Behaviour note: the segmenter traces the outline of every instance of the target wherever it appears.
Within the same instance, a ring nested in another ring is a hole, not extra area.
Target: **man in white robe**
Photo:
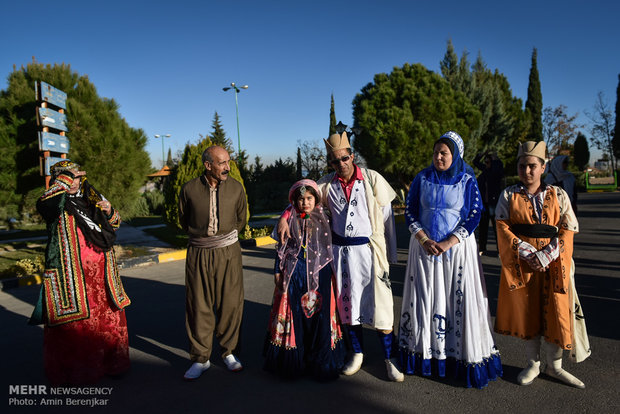
[[[343,375],[353,375],[361,368],[363,360],[362,324],[366,324],[377,330],[383,347],[387,373],[390,380],[399,382],[404,380],[404,376],[396,367],[395,361],[392,357],[393,343],[393,300],[389,277],[389,263],[396,263],[396,240],[391,202],[397,195],[386,180],[376,171],[358,167],[353,161],[355,156],[352,152],[346,132],[331,135],[325,142],[330,163],[336,171],[321,178],[318,182],[322,204],[327,207],[331,218],[334,264],[337,276],[339,315],[348,332],[353,352],[352,357],[343,370]],[[287,237],[286,213],[278,224],[278,233],[281,239]]]

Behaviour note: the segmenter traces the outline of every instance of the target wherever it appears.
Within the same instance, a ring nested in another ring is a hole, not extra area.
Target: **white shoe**
[[[189,380],[193,380],[199,378],[202,374],[205,371],[210,368],[210,363],[211,362],[207,361],[204,363],[194,362],[189,369],[185,372],[184,377],[184,379]]]
[[[581,389],[585,389],[585,384],[580,380],[568,372],[561,368],[555,369],[547,365],[545,370],[545,374],[561,381],[568,385]]]
[[[390,381],[399,382],[403,382],[404,380],[404,374],[397,369],[395,362],[397,361],[394,359],[386,359],[385,362],[386,364],[387,374]]]
[[[353,375],[359,371],[362,365],[363,359],[363,353],[354,353],[351,359],[345,366],[342,371],[342,374],[349,376]]]
[[[537,378],[540,372],[540,361],[532,361],[534,360],[528,362],[528,366],[519,373],[517,378],[517,382],[521,385],[529,385],[533,382],[535,378]]]
[[[244,368],[243,367],[241,363],[233,354],[230,354],[225,357],[223,357],[223,359],[224,363],[229,371],[236,372],[240,371]]]

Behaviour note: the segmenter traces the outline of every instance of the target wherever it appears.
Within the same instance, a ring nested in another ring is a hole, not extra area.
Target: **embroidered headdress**
[[[80,165],[67,159],[67,160],[60,161],[56,163],[50,167],[50,172],[53,179],[55,179],[61,173],[65,171],[78,170],[80,169]]]

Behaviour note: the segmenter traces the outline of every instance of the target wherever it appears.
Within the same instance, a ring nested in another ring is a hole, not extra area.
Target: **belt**
[[[523,236],[535,238],[552,238],[557,236],[559,231],[558,227],[545,224],[513,224],[510,228],[512,232],[520,236]]]
[[[332,232],[332,243],[341,246],[363,245],[368,244],[371,240],[367,237],[345,237],[341,236],[334,232]]]

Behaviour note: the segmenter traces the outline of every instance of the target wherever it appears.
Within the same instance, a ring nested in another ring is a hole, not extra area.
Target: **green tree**
[[[171,149],[170,147],[167,155],[166,164],[164,164],[170,168],[172,168],[174,165],[174,161],[172,157]]]
[[[460,60],[454,50],[454,48],[451,40],[448,40],[446,53],[443,59],[440,63],[440,68],[443,76],[454,90],[464,93],[466,96],[470,97],[472,82],[472,76],[470,70],[470,64],[468,58],[468,52],[464,50]]]
[[[164,188],[165,203],[164,204],[164,218],[167,222],[180,228],[179,222],[178,207],[179,196],[182,186],[187,182],[205,173],[205,168],[202,159],[202,155],[207,148],[215,144],[207,137],[201,137],[196,144],[186,144],[183,154],[177,166],[172,173]],[[231,159],[229,176],[235,179],[245,186],[237,165],[234,160]],[[248,219],[249,217],[249,208],[248,210]]]
[[[260,156],[255,156],[254,164],[250,167],[250,181],[251,183],[258,182],[263,173],[264,169]]]
[[[388,179],[404,187],[408,187],[416,173],[430,164],[432,157],[432,145],[439,136],[449,130],[457,131],[467,144],[472,130],[477,126],[480,120],[480,113],[463,93],[453,90],[445,79],[419,64],[406,64],[401,68],[396,67],[390,74],[378,74],[374,76],[374,82],[367,84],[353,100],[354,125],[362,128],[362,132],[355,138],[353,145],[356,151],[364,157],[369,167],[382,172]],[[471,159],[475,155],[466,144],[466,158]]]
[[[464,52],[460,62],[451,41],[448,41],[447,50],[440,64],[442,74],[454,90],[464,93],[481,113],[480,123],[470,132],[469,147],[473,150],[479,152],[490,150],[499,155],[503,154],[510,159],[515,151],[518,140],[519,125],[523,117],[521,100],[515,99],[512,95],[507,79],[497,69],[493,72],[487,68],[480,52],[470,71],[467,52]]]
[[[574,144],[573,155],[574,163],[580,171],[584,171],[589,164],[590,156],[589,145],[586,137],[580,131],[575,140]]]
[[[288,191],[290,187],[296,180],[296,167],[294,162],[290,159],[284,160],[280,159],[276,160],[274,164],[263,167],[260,161],[260,157],[255,157],[255,163],[252,167],[252,181],[247,185],[248,193],[248,198],[252,207],[252,213],[279,212],[287,206],[288,202]]]
[[[81,76],[71,70],[70,65],[63,64],[45,65],[34,62],[12,72],[8,78],[8,89],[0,92],[0,143],[3,147],[0,169],[0,208],[6,213],[18,213],[24,216],[35,215],[34,206],[44,187],[44,178],[40,176],[38,147],[34,85],[36,81],[44,81],[67,93],[67,121],[70,150],[68,157],[81,165],[88,174],[90,182],[109,199],[125,218],[131,217],[140,197],[139,189],[143,184],[150,169],[150,160],[145,148],[147,137],[141,129],[131,128],[118,112],[119,106],[113,99],[99,97],[95,87],[85,74]]]
[[[209,137],[213,145],[218,145],[224,147],[231,155],[234,151],[232,141],[227,137],[220,120],[219,114],[215,111],[214,116],[212,123],[212,131]]]
[[[299,180],[303,178],[302,158],[301,154],[301,150],[298,146],[297,150],[296,169],[296,179]]]
[[[527,135],[528,140],[537,141],[543,140],[542,112],[543,106],[543,102],[539,77],[537,66],[537,49],[534,47],[532,54],[527,97],[525,107],[531,117],[531,121],[528,136]]]
[[[459,83],[455,81],[457,80],[459,67],[458,66],[458,57],[456,53],[451,39],[449,39],[447,43],[447,49],[443,59],[440,63],[440,69],[444,78],[450,83],[453,88],[457,88]]]
[[[249,178],[249,170],[248,155],[246,151],[247,150],[241,150],[237,155],[236,161],[240,174],[244,181],[247,181]]]
[[[337,133],[336,127],[337,123],[335,112],[335,105],[334,101],[333,92],[331,95],[330,116],[329,132],[328,137],[336,133]]]

